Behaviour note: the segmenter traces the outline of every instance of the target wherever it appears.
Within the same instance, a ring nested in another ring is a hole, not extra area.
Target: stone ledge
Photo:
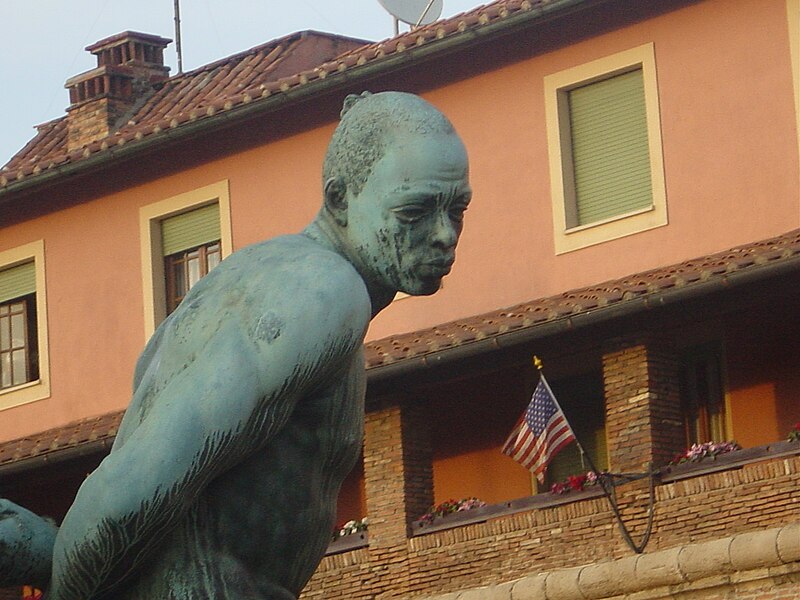
[[[362,531],[339,537],[330,543],[326,552],[325,556],[329,556],[361,548],[367,547],[369,544],[367,531]]]
[[[780,441],[751,448],[743,449],[722,454],[696,462],[686,462],[676,465],[671,465],[664,467],[660,470],[660,481],[664,484],[717,472],[740,468],[760,461],[781,458],[785,458],[800,455],[800,443],[793,441]]]
[[[615,560],[532,575],[518,580],[426,598],[426,600],[593,600],[630,598],[649,599],[673,597],[676,592],[684,592],[694,589],[734,586],[738,583],[787,576],[800,577],[800,521],[776,528],[744,533],[706,542],[685,545],[673,548]]]

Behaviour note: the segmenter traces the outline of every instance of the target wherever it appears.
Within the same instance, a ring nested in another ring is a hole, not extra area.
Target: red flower
[[[572,490],[579,491],[583,490],[586,481],[586,477],[585,473],[580,475],[573,475],[568,477],[567,482],[569,486]]]

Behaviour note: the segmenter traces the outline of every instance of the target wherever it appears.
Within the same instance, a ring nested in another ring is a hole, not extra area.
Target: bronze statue
[[[138,360],[134,376],[134,394],[110,454],[84,483],[55,538],[47,600],[183,600],[218,598],[295,599],[315,570],[329,543],[340,485],[357,458],[362,443],[365,378],[362,346],[369,321],[401,291],[414,295],[434,294],[451,268],[470,195],[466,150],[448,120],[427,102],[411,94],[388,92],[349,97],[328,149],[323,171],[324,204],[315,219],[301,234],[280,237],[239,250],[202,279],[157,330]]]

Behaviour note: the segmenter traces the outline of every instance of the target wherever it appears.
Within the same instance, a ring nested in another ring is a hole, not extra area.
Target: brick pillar
[[[365,419],[364,464],[367,513],[369,520],[369,543],[371,561],[382,566],[376,590],[376,598],[402,597],[409,579],[407,538],[411,521],[424,514],[433,502],[432,456],[429,421],[426,417],[426,406],[419,403],[402,402],[396,405],[381,408],[368,412]]]
[[[610,469],[616,472],[636,472],[645,470],[651,461],[656,468],[667,463],[682,449],[684,436],[680,411],[679,382],[679,362],[676,354],[669,344],[651,334],[635,337],[616,338],[607,342],[603,350],[603,365],[606,407],[606,424]]]

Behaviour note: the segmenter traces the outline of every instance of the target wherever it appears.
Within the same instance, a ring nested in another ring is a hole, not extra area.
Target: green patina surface
[[[447,119],[430,104],[411,94],[390,92],[348,97],[323,167],[323,207],[305,231],[238,250],[200,281],[157,330],[136,364],[133,396],[110,454],[84,484],[58,532],[33,515],[25,515],[31,535],[14,546],[32,549],[23,578],[6,577],[5,584],[35,583],[47,589],[47,600],[144,600],[230,598],[295,599],[313,573],[328,546],[340,485],[357,458],[362,439],[365,384],[362,343],[370,319],[389,304],[398,290],[415,296],[435,293],[452,265],[470,195],[466,150]],[[19,518],[23,511],[10,505],[7,519]],[[11,554],[0,544],[0,563]]]

